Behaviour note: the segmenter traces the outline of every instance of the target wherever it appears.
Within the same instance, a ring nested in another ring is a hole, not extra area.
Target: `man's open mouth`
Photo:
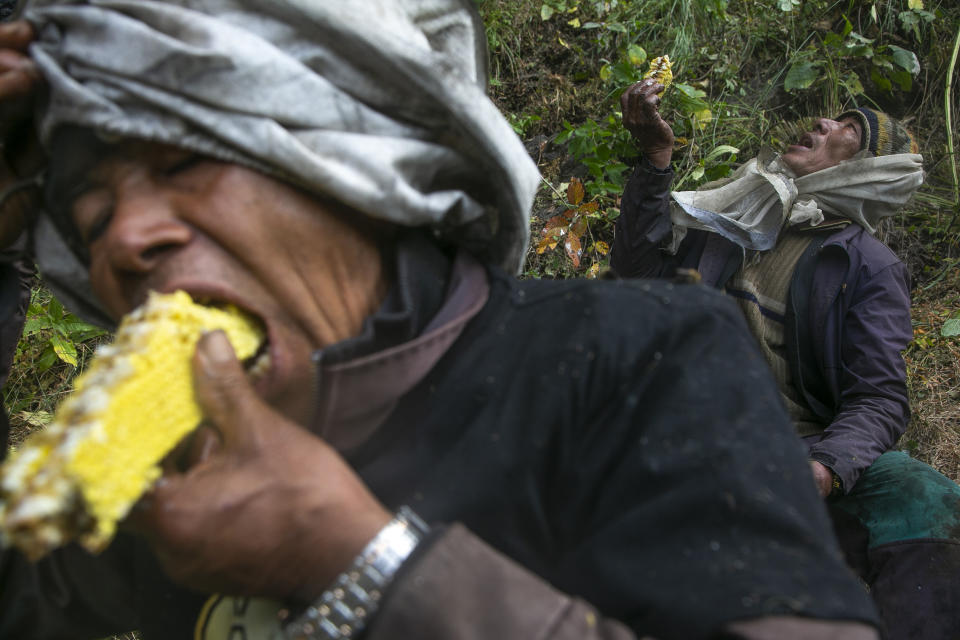
[[[265,336],[260,346],[253,356],[244,360],[243,365],[246,372],[251,381],[255,381],[264,377],[270,369],[271,361],[269,349],[269,343]]]

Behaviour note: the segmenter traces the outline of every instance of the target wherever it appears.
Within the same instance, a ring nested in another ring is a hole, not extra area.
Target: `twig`
[[[558,198],[560,198],[566,205],[566,197],[558,190],[548,181],[541,175],[541,182],[550,188]]]
[[[954,214],[946,229],[948,231],[953,225],[960,211],[960,180],[958,180],[957,162],[954,147],[951,117],[952,113],[952,80],[960,49],[960,26],[958,28],[951,59],[946,76],[945,99],[946,130],[948,146],[948,154],[951,159],[954,193]]]

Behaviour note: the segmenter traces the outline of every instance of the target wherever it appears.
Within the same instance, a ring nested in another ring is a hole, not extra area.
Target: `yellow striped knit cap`
[[[879,156],[906,153],[919,153],[919,147],[912,133],[898,120],[891,117],[886,113],[863,107],[852,110],[846,111],[837,116],[836,121],[848,117],[856,117],[862,125],[861,145],[860,150],[869,149],[875,156]]]

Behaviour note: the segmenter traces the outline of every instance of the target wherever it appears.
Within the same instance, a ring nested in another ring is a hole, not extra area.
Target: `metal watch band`
[[[340,574],[333,584],[298,617],[285,626],[282,638],[286,640],[332,640],[349,639],[358,636],[377,609],[385,589],[392,581],[397,571],[429,531],[427,525],[408,507],[402,506],[393,519],[368,544],[346,572]]]

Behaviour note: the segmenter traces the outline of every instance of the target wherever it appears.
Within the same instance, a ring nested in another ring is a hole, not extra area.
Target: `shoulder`
[[[869,277],[873,277],[884,272],[891,273],[907,273],[902,261],[886,244],[858,225],[851,225],[828,239],[828,244],[836,244],[845,249],[849,257],[851,269],[863,273]]]
[[[571,336],[581,336],[586,341],[615,351],[622,356],[653,346],[688,340],[696,336],[730,335],[732,331],[747,335],[741,314],[734,303],[715,289],[702,285],[676,285],[664,280],[518,280],[495,270],[491,279],[491,300],[496,308],[495,314],[502,324],[509,319],[517,332],[530,331],[536,333],[535,340],[562,341]]]

